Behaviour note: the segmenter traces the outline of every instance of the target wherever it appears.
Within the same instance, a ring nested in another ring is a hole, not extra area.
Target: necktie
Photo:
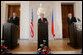
[[[43,19],[42,17],[42,21],[43,23]]]

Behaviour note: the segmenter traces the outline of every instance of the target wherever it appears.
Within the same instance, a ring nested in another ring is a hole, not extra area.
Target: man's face
[[[13,13],[13,17],[17,16],[16,15],[16,13]]]
[[[72,16],[72,14],[70,12],[68,15],[68,18],[71,18]]]
[[[41,18],[44,18],[44,14],[41,14]]]

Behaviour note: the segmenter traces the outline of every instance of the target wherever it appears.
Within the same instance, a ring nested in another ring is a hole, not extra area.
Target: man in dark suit
[[[44,18],[44,14],[42,13],[40,14],[41,18],[38,19],[38,48],[42,47],[39,45],[43,44],[43,40],[47,41],[46,42],[45,44],[48,48],[48,22],[46,18]]]
[[[70,12],[68,15],[67,22],[69,27],[73,22],[77,22],[75,17],[72,17],[72,14]]]
[[[20,29],[19,24],[19,16],[18,18],[15,12],[13,12],[12,17],[11,16],[8,20],[9,23],[12,23],[16,25],[17,27],[17,34],[18,32],[17,37],[19,38]]]
[[[73,22],[77,22],[75,17],[72,17],[72,14],[70,13],[69,12],[67,20],[68,26],[68,30],[69,38],[70,40],[70,26]],[[70,45],[70,43],[67,44]]]
[[[10,18],[8,20],[9,23],[12,23],[18,26],[19,26],[19,17],[17,17],[15,12],[13,12],[13,16]]]
[[[42,13],[40,14],[41,18],[38,19],[38,23],[47,23],[47,19],[45,17],[44,19],[44,14]]]

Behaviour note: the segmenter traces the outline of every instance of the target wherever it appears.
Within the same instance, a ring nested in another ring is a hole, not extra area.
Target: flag
[[[54,21],[53,12],[53,8],[52,11],[52,27],[51,25],[52,31],[51,29],[53,37],[55,37],[54,30]]]
[[[33,32],[34,28],[33,23],[33,10],[32,8],[31,17],[31,22],[30,29],[32,39],[34,35],[34,30]]]

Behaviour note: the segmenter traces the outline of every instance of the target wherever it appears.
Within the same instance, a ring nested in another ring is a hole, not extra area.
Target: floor
[[[81,49],[75,49],[67,45],[67,43],[70,41],[67,39],[63,39],[65,40],[50,40],[49,43],[49,48],[50,48],[52,53],[55,54],[61,54],[59,53],[64,54],[62,53],[67,54],[72,54],[70,53],[75,54],[77,54],[75,53],[80,54],[81,53]],[[21,53],[26,54],[36,54],[37,50],[37,42],[33,42],[28,40],[19,40],[19,46],[15,49],[11,51],[13,54],[20,54],[18,53],[23,54]]]

